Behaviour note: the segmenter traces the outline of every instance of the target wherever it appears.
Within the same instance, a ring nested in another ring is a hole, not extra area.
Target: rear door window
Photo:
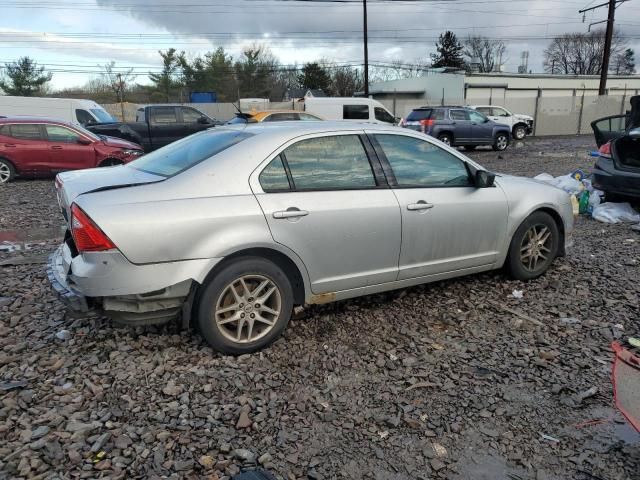
[[[168,124],[177,123],[176,107],[155,107],[150,109],[151,111],[151,122],[155,124]]]
[[[375,178],[366,152],[359,137],[355,135],[342,135],[315,138],[302,140],[284,150],[284,158],[291,174],[295,190],[321,190],[371,188],[376,186]]]
[[[42,140],[43,136],[41,126],[38,124],[14,124],[10,126],[10,136],[16,138],[26,140]]]
[[[343,105],[343,119],[348,120],[369,120],[369,105]]]
[[[460,109],[456,109],[458,110],[451,110],[449,111],[450,117],[451,120],[464,121],[468,121],[469,119],[469,115],[468,111]]]
[[[286,171],[283,163],[282,158],[279,154],[275,159],[271,161],[267,167],[260,173],[259,178],[260,185],[265,192],[269,192],[286,191],[290,189],[290,186]]]
[[[204,116],[202,113],[192,108],[186,107],[182,107],[181,110],[182,111],[183,123],[197,123],[200,118]]]

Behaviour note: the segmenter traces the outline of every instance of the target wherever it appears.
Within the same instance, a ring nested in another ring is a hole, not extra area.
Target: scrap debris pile
[[[570,195],[575,215],[582,214],[589,215],[596,220],[606,223],[634,223],[633,230],[640,230],[640,214],[627,202],[618,203],[614,202],[607,202],[603,200],[604,192],[594,188],[588,175],[581,170],[576,170],[570,174],[555,177],[546,173],[538,174],[534,179],[553,185],[565,191]]]

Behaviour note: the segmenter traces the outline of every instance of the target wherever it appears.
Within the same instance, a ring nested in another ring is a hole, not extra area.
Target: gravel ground
[[[557,260],[546,276],[528,283],[510,280],[500,271],[312,308],[290,324],[283,338],[261,353],[234,358],[213,353],[199,336],[173,327],[139,329],[117,328],[99,315],[75,317],[67,314],[50,289],[42,263],[45,254],[53,248],[61,221],[51,180],[31,180],[0,186],[0,244],[14,237],[25,240],[27,250],[0,254],[0,478],[227,478],[256,462],[275,473],[278,479],[539,479],[640,479],[640,438],[612,407],[610,340],[639,330],[639,236],[626,225],[606,225],[582,217],[577,223],[574,249],[567,258]],[[531,176],[543,172],[557,175],[590,166],[591,136],[528,140],[504,152],[478,151],[471,155],[492,170]],[[522,299],[512,297],[513,290],[523,290]]]

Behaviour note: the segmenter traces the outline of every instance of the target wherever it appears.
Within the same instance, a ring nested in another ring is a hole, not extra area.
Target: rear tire
[[[197,316],[197,325],[203,337],[212,348],[223,353],[237,355],[254,352],[272,343],[280,336],[288,324],[293,308],[293,291],[290,281],[282,269],[272,262],[260,257],[245,257],[231,261],[205,283],[196,308]]]
[[[495,137],[493,146],[492,147],[494,151],[503,151],[508,147],[509,143],[509,138],[507,134],[503,133],[498,133]]]
[[[548,213],[537,211],[526,218],[516,231],[511,240],[506,265],[511,275],[518,280],[532,280],[545,273],[557,255],[559,248],[560,237],[558,227],[554,219]]]
[[[518,140],[522,140],[525,138],[526,134],[526,127],[523,125],[516,125],[513,130],[513,135],[514,139]]]
[[[15,169],[12,163],[5,159],[0,158],[0,184],[7,183],[11,181],[15,178]]]
[[[452,145],[453,140],[451,135],[446,133],[444,133],[439,135],[438,135],[437,139],[443,143],[450,146]]]

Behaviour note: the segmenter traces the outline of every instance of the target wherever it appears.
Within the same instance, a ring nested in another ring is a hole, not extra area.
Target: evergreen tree
[[[436,44],[437,53],[431,55],[433,67],[441,67],[464,68],[465,64],[462,53],[463,47],[454,33],[450,31],[446,31],[444,34],[440,34],[438,42]]]
[[[5,72],[2,79],[0,79],[0,89],[9,95],[24,96],[32,96],[40,94],[44,88],[46,83],[50,81],[52,77],[52,73],[46,73],[43,66],[39,67],[33,59],[25,56],[20,58],[15,62],[5,64]]]

